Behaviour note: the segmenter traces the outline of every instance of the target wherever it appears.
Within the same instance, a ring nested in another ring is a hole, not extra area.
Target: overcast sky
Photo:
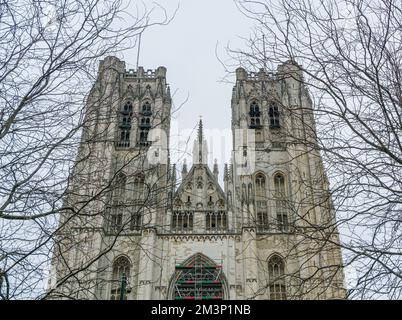
[[[173,114],[171,136],[171,150],[172,160],[182,162],[178,156],[183,154],[183,145],[180,146],[181,152],[177,152],[178,144],[177,131],[181,134],[180,139],[184,140],[188,139],[188,133],[192,131],[201,116],[203,120],[209,146],[209,150],[213,153],[209,158],[211,163],[214,158],[218,159],[221,171],[224,162],[229,160],[231,145],[230,127],[231,115],[230,105],[232,84],[220,82],[226,74],[222,65],[216,57],[216,49],[224,59],[225,49],[228,43],[237,47],[243,45],[243,41],[238,37],[249,35],[252,22],[240,13],[232,0],[184,0],[180,1],[172,0],[157,0],[171,15],[178,6],[176,16],[168,26],[156,26],[146,30],[142,38],[141,44],[140,65],[147,69],[154,69],[161,65],[167,67],[167,80],[171,87],[171,93],[175,92],[173,100],[177,108],[188,96],[188,100],[177,113]],[[137,52],[135,48],[123,54],[127,68],[135,68]],[[190,138],[187,151],[191,153],[193,142]],[[223,142],[223,136],[227,137]]]

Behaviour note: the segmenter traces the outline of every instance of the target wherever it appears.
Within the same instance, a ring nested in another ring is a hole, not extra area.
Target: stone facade
[[[329,299],[345,297],[341,257],[334,213],[328,191],[328,184],[319,152],[314,149],[315,127],[311,100],[303,84],[303,77],[296,63],[289,61],[279,66],[275,75],[262,70],[254,74],[238,68],[231,102],[233,142],[232,165],[225,165],[223,189],[219,184],[217,163],[211,172],[206,160],[207,148],[201,120],[193,150],[193,162],[190,169],[183,163],[180,180],[176,176],[176,167],[169,162],[169,139],[171,99],[164,66],[147,72],[141,68],[127,71],[123,62],[112,56],[101,61],[98,78],[88,98],[81,144],[65,202],[67,210],[62,214],[52,267],[52,274],[49,284],[50,296],[56,298],[101,299],[197,299],[201,298],[246,299]],[[205,280],[203,285],[197,277]]]

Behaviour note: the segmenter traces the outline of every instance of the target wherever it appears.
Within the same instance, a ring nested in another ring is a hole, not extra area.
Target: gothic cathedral
[[[219,182],[219,171],[216,162],[211,170],[207,162],[208,149],[202,122],[198,123],[198,135],[194,142],[192,167],[182,164],[180,177],[176,165],[170,162],[169,139],[172,101],[164,67],[146,71],[142,68],[126,70],[124,62],[114,57],[108,57],[100,62],[98,77],[87,99],[80,144],[59,223],[48,289],[50,297],[57,299],[249,299],[343,299],[346,295],[335,215],[320,153],[315,147],[316,133],[311,99],[303,83],[303,75],[297,63],[288,61],[280,65],[274,74],[261,70],[255,73],[237,68],[231,103],[233,145],[232,162],[223,169],[223,187]]]

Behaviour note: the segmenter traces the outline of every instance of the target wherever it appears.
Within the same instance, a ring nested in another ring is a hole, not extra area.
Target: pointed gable
[[[197,138],[194,143],[195,147],[193,153],[193,163],[191,169],[183,175],[183,179],[179,187],[173,197],[173,204],[178,210],[181,205],[182,209],[193,210],[209,210],[226,209],[226,202],[225,195],[215,176],[211,171],[207,164],[207,146],[203,136],[202,122],[200,119]]]

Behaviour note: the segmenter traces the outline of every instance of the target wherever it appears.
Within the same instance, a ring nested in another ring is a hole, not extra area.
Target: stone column
[[[257,256],[256,232],[255,228],[248,227],[243,229],[242,235],[244,255],[243,257],[244,265],[244,273],[245,277],[244,282],[244,298],[253,298],[258,290],[258,279]]]
[[[152,290],[153,284],[152,282],[153,278],[154,260],[156,257],[154,256],[155,252],[156,230],[152,227],[143,230],[142,234],[139,265],[138,285],[139,285],[137,296],[137,299],[141,300],[148,300],[152,299]]]

